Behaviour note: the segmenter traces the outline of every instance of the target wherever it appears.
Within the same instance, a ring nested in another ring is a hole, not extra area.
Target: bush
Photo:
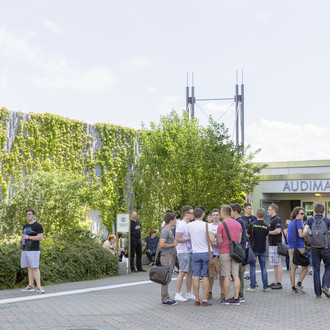
[[[62,234],[58,234],[44,239],[41,244],[41,253],[40,268],[42,284],[69,282],[96,279],[105,276],[113,276],[118,274],[118,258],[103,248],[101,244],[88,230],[80,228],[76,228]],[[20,257],[21,249],[18,243],[8,242],[4,240],[0,242],[0,263],[2,266],[0,270],[0,289],[12,288],[16,285],[22,285],[28,282],[26,269],[21,270],[20,265]]]

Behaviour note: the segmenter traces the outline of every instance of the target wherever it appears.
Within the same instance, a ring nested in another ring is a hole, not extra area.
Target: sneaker
[[[282,289],[282,287],[281,283],[279,283],[275,284],[275,285],[270,288],[272,289]]]
[[[330,291],[328,287],[323,286],[322,288],[322,292],[329,298],[330,298]]]
[[[263,289],[263,292],[270,292],[271,290],[272,289],[268,287],[268,288]]]
[[[38,289],[36,291],[39,293],[45,293],[45,291],[41,286],[36,288]]]
[[[231,300],[230,298],[230,305],[240,305],[240,301],[241,300],[232,298]]]
[[[250,287],[245,290],[248,292],[255,292],[255,289]]]
[[[142,269],[138,269],[138,272],[146,272],[146,270],[141,268]]]
[[[212,306],[212,303],[208,301],[202,301],[202,307],[207,307]]]
[[[189,300],[195,300],[195,295],[191,293],[186,293],[186,299]]]
[[[299,286],[298,283],[295,288],[296,288],[296,290],[302,293],[306,293],[306,292],[303,288],[303,286]]]
[[[208,292],[207,295],[207,300],[212,300],[212,292]]]
[[[240,303],[244,303],[245,302],[245,298],[241,296],[239,297]]]
[[[295,288],[297,287],[293,288],[292,287],[291,293],[296,294],[298,293],[298,290]]]
[[[186,302],[189,300],[185,298],[179,293],[176,293],[175,297],[174,299],[179,302]]]
[[[311,275],[313,275],[313,271],[311,270],[309,270],[308,274]]]
[[[250,276],[248,275],[244,277],[244,280],[250,280]]]
[[[221,302],[222,305],[230,305],[230,299],[225,300],[227,299],[222,299]]]
[[[26,292],[31,292],[35,291],[35,288],[29,285],[27,286],[23,289],[22,289],[19,291]]]
[[[172,305],[173,306],[177,304],[178,304],[178,302],[174,300],[170,299],[168,299],[161,304],[169,305]]]
[[[316,295],[316,298],[321,298],[321,295]]]

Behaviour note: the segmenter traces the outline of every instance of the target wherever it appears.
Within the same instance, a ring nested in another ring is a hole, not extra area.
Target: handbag
[[[288,257],[289,255],[289,248],[286,237],[283,232],[283,229],[282,232],[282,236],[283,236],[285,240],[285,245],[284,243],[280,243],[277,245],[278,249],[278,254],[282,256]]]
[[[240,244],[236,242],[231,240],[231,237],[229,233],[228,228],[225,222],[222,222],[226,231],[227,236],[230,242],[230,250],[229,254],[232,259],[239,263],[241,263],[244,261],[245,257],[245,252],[243,248]]]
[[[149,272],[149,279],[154,282],[157,283],[164,285],[166,285],[168,282],[170,275],[170,267],[162,266],[152,266]],[[159,242],[156,251],[155,259],[156,261],[158,256],[159,250]]]
[[[293,260],[293,264],[303,266],[309,266],[310,262],[310,257],[309,253],[305,248],[305,252],[302,253],[296,248],[297,234],[296,224],[297,220],[295,220],[294,237],[294,247]]]
[[[208,262],[209,268],[209,277],[215,277],[219,274],[221,266],[220,263],[219,257],[218,256],[214,256],[212,259],[210,248],[210,239],[208,233],[208,223],[206,223],[206,235],[208,248],[209,258],[209,264]]]
[[[245,258],[243,262],[242,263],[243,268],[245,265],[250,264],[255,261],[256,257],[249,243],[250,242],[247,242],[247,246],[245,250]],[[252,235],[251,235],[253,238],[253,224],[252,227]]]

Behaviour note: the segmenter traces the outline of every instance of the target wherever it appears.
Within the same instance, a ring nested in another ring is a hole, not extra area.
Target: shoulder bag
[[[288,257],[289,255],[289,248],[286,237],[283,231],[284,230],[280,230],[282,231],[282,236],[284,237],[285,243],[280,243],[277,245],[278,249],[278,254],[282,256]]]
[[[214,256],[212,259],[210,248],[210,240],[209,236],[208,223],[206,223],[206,235],[208,248],[209,258],[209,277],[215,277],[219,274],[221,266],[220,265],[220,261],[218,256]]]
[[[241,245],[239,245],[241,244],[231,240],[231,236],[230,236],[228,228],[225,222],[222,222],[226,231],[227,236],[230,242],[230,250],[229,254],[232,259],[239,263],[241,263],[244,261],[245,257],[245,252]]]
[[[310,262],[310,257],[309,252],[308,252],[305,247],[305,252],[301,253],[296,247],[297,239],[297,224],[296,226],[297,219],[295,220],[294,235],[294,247],[293,260],[293,264],[303,266],[309,266]]]
[[[162,266],[156,266],[156,265],[152,267],[151,268],[149,272],[149,279],[154,282],[157,283],[164,285],[166,285],[168,282],[170,275],[170,267]],[[156,262],[158,256],[160,245],[159,247],[159,243],[158,243],[156,252],[155,256],[155,260]],[[173,259],[173,254],[172,257]]]

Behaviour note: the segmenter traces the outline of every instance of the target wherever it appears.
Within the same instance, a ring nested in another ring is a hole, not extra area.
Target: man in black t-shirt
[[[269,286],[273,289],[282,289],[281,280],[283,271],[281,261],[281,257],[278,253],[278,244],[282,242],[282,231],[281,220],[277,214],[278,210],[278,206],[275,204],[270,204],[268,210],[268,214],[271,218],[269,229],[269,262],[274,268],[274,282]]]
[[[246,227],[247,229],[251,223],[256,221],[257,219],[257,217],[253,215],[252,214],[252,207],[251,203],[245,203],[243,206],[244,211],[244,215],[240,217],[244,220]]]
[[[147,271],[142,268],[142,246],[141,242],[142,238],[141,228],[142,228],[140,223],[137,219],[137,212],[133,212],[131,216],[130,231],[130,253],[131,251],[130,259],[130,263],[131,271],[134,272],[143,272]],[[136,262],[137,270],[134,266],[134,256],[136,253]]]
[[[24,225],[23,230],[21,237],[20,244],[24,247],[21,256],[21,268],[28,268],[28,273],[29,285],[25,288],[21,290],[26,292],[31,291],[35,291],[34,284],[34,280],[37,285],[37,293],[43,293],[46,291],[41,287],[40,278],[39,262],[40,258],[40,250],[39,241],[43,239],[43,229],[42,225],[35,221],[35,210],[30,209],[26,212],[28,223]]]
[[[260,266],[264,292],[270,291],[268,284],[268,279],[266,265],[266,242],[269,231],[268,225],[264,222],[265,210],[261,208],[257,210],[257,220],[250,224],[247,230],[247,234],[250,239],[250,244],[252,249],[259,261]],[[251,283],[249,288],[246,290],[249,292],[254,292],[256,285],[256,260],[250,264],[250,279]]]

